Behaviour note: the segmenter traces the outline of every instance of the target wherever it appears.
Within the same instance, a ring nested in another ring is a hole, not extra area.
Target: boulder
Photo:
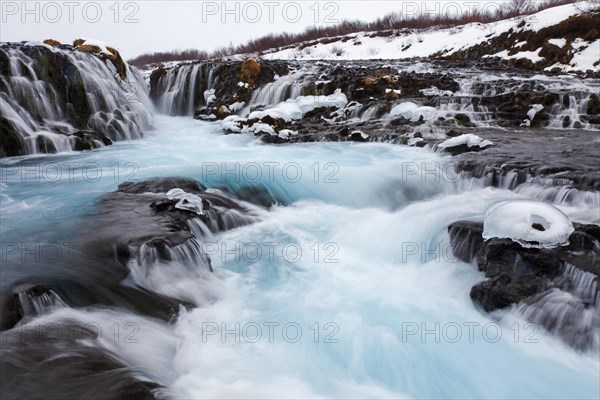
[[[240,70],[240,77],[243,82],[250,84],[255,83],[257,78],[261,71],[261,67],[257,61],[253,59],[248,59],[241,63]]]
[[[475,285],[471,291],[471,298],[487,312],[500,309],[525,300],[543,292],[552,286],[552,281],[564,272],[565,265],[569,264],[581,270],[600,277],[600,226],[574,224],[575,230],[569,238],[569,245],[550,249],[526,248],[511,240],[495,238],[486,241],[482,239],[483,224],[466,221],[452,223],[448,228],[453,253],[459,260],[475,263],[480,271],[485,272],[486,280]]]
[[[47,39],[43,41],[43,43],[51,46],[56,47],[62,45],[59,41],[52,39]]]

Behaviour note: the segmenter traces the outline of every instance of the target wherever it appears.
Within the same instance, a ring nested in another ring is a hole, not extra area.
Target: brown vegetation
[[[435,27],[448,27],[464,25],[472,22],[486,23],[534,13],[547,8],[576,2],[576,0],[550,0],[536,4],[530,0],[512,0],[504,6],[494,12],[482,12],[475,9],[471,12],[460,15],[440,15],[424,14],[408,17],[398,12],[393,12],[372,22],[353,21],[345,20],[333,26],[310,26],[303,32],[295,34],[285,33],[270,34],[249,41],[243,45],[223,47],[210,52],[192,49],[163,52],[147,53],[130,60],[130,64],[140,67],[152,64],[176,61],[199,60],[205,60],[224,57],[229,55],[240,54],[261,53],[270,49],[286,47],[305,42],[299,50],[321,43],[330,43],[338,40],[349,39],[343,37],[359,32],[373,32],[371,37],[388,37],[402,33],[410,29],[425,29]]]

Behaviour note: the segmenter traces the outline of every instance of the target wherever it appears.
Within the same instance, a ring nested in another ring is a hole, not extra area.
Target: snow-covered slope
[[[339,37],[337,41],[330,38],[318,41],[306,42],[265,52],[262,57],[266,59],[300,59],[307,60],[330,59],[334,60],[355,59],[407,59],[432,57],[461,58],[468,54],[470,49],[484,47],[483,51],[477,51],[477,57],[497,57],[510,60],[527,59],[541,69],[559,68],[564,71],[574,70],[579,71],[593,70],[598,71],[600,64],[600,31],[587,28],[584,23],[595,23],[600,17],[599,13],[589,12],[590,5],[583,2],[550,8],[532,15],[485,24],[475,23],[449,28],[435,28],[424,30],[400,30],[380,32],[365,32]],[[580,29],[587,38],[578,37],[573,28]],[[529,49],[533,42],[541,42],[539,47]],[[561,33],[566,31],[571,37],[562,37]],[[560,58],[563,62],[554,62]]]

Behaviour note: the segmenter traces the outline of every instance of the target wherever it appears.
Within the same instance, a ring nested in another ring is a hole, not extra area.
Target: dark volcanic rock
[[[597,158],[600,153],[600,142],[593,133],[578,131],[520,131],[516,132],[488,130],[480,130],[477,134],[483,138],[492,141],[494,145],[487,148],[481,153],[471,152],[458,155],[454,161],[455,168],[469,177],[481,178],[487,186],[501,187],[509,189],[513,189],[527,181],[538,183],[545,186],[566,186],[582,190],[600,190],[600,171]]]
[[[4,117],[0,116],[0,157],[8,157],[26,154],[26,148],[18,131],[12,122]]]
[[[465,221],[452,223],[448,228],[453,252],[459,260],[475,263],[480,271],[484,272],[487,279],[473,286],[470,293],[471,298],[485,310],[489,312],[519,304],[518,310],[526,319],[558,335],[571,346],[579,350],[598,349],[596,335],[600,325],[600,226],[574,224],[575,230],[569,238],[569,245],[551,249],[524,248],[511,240],[494,238],[484,241],[482,237],[482,224]]]
[[[0,310],[2,321],[2,330],[10,329],[19,323],[43,313],[50,307],[87,307],[97,305],[116,307],[168,321],[176,314],[180,305],[188,306],[189,299],[184,298],[176,300],[156,292],[154,287],[141,287],[124,281],[130,278],[132,267],[149,270],[165,266],[160,264],[175,260],[187,266],[198,274],[211,271],[210,258],[205,254],[201,244],[204,239],[198,232],[207,230],[215,232],[233,228],[253,222],[257,219],[241,202],[219,190],[207,189],[200,183],[192,179],[182,178],[156,178],[134,183],[122,183],[116,191],[105,196],[100,200],[97,211],[86,219],[76,239],[76,246],[61,249],[62,257],[55,265],[44,259],[36,262],[22,259],[8,260],[9,266],[22,269],[32,270],[31,274],[23,273],[13,281],[4,276],[0,296]],[[204,215],[176,208],[176,201],[169,200],[164,193],[174,188],[180,188],[189,193],[201,196],[204,202]],[[192,227],[197,227],[196,234],[192,232]]]
[[[2,382],[0,393],[1,399],[126,399],[149,400],[156,399],[154,391],[160,388],[159,384],[139,378],[139,372],[133,370],[122,361],[121,355],[112,353],[96,343],[100,336],[93,326],[86,326],[75,321],[63,320],[3,332],[0,362],[0,378]]]
[[[600,226],[574,224],[575,230],[569,238],[570,245],[549,249],[525,248],[510,240],[494,238],[486,241],[481,237],[483,225],[479,223],[460,221],[452,224],[448,227],[453,253],[459,259],[465,262],[474,262],[480,271],[485,272],[485,276],[489,279],[473,287],[471,297],[487,311],[498,309],[523,300],[550,287],[553,279],[562,274],[566,262],[584,271],[600,276]]]
[[[189,224],[203,224],[208,229],[214,232],[235,228],[252,222],[254,218],[246,207],[223,192],[215,189],[208,189],[196,180],[185,178],[176,177],[172,178],[154,178],[139,182],[127,182],[120,185],[116,191],[109,194],[100,201],[98,213],[91,218],[95,227],[91,233],[92,239],[109,257],[115,257],[125,264],[135,255],[131,251],[137,251],[143,245],[158,249],[159,255],[165,253],[164,246],[171,247],[183,244],[194,237]],[[200,196],[204,206],[204,215],[199,215],[194,212],[175,208],[177,201],[167,199],[166,192],[176,188]]]

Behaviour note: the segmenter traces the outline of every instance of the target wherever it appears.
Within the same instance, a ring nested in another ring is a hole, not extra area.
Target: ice
[[[434,118],[437,112],[437,111],[434,107],[426,106],[422,106],[414,110],[412,114],[412,121],[415,122],[419,121],[422,117],[424,121],[426,121],[430,120]]]
[[[362,139],[366,139],[369,138],[369,135],[361,131],[357,130],[352,132],[351,131],[351,135],[356,135],[354,134],[360,135]]]
[[[459,136],[449,139],[442,143],[437,146],[443,148],[449,148],[465,144],[469,147],[477,147],[483,148],[489,146],[493,144],[490,140],[484,140],[478,136],[473,134],[463,134]]]
[[[436,115],[437,111],[435,108],[426,106],[419,106],[412,102],[402,102],[391,109],[389,116],[393,118],[399,116],[417,123],[421,117],[426,121],[432,119]]]
[[[569,237],[574,230],[571,220],[559,209],[549,204],[526,200],[517,200],[497,203],[488,209],[485,216],[483,238],[487,240],[493,238],[509,238],[524,247],[533,248],[552,248],[567,245]]]
[[[178,200],[178,203],[174,206],[178,209],[190,211],[197,213],[199,215],[204,215],[202,199],[198,196],[186,192],[179,188],[175,188],[166,193],[169,200]]]

